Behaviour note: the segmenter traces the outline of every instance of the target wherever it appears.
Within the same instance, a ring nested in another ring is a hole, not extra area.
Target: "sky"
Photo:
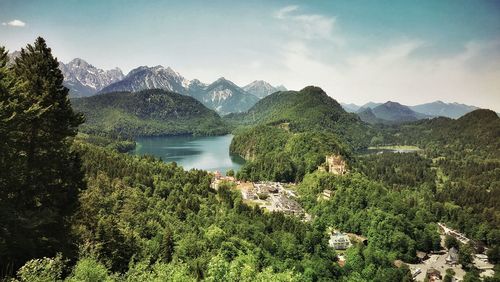
[[[171,67],[188,79],[196,78],[208,83],[222,76],[242,86],[256,80],[265,80],[274,85],[284,84],[289,89],[299,90],[308,85],[317,85],[338,101],[361,104],[371,101],[377,102],[394,101],[411,105],[438,100],[464,103],[500,111],[500,1],[439,0],[417,1],[362,1],[358,0],[334,1],[201,1],[59,0],[0,0],[0,43],[13,51],[32,43],[38,35],[44,37],[60,61],[67,62],[76,57],[82,58],[98,68],[108,69],[119,67],[125,72],[142,65]]]

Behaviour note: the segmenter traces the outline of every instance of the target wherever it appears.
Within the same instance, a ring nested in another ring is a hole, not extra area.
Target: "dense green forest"
[[[95,135],[129,138],[140,136],[173,135],[191,134],[196,135],[218,135],[227,133],[228,129],[218,114],[202,105],[199,101],[191,97],[163,90],[153,89],[133,93],[129,92],[118,92],[102,94],[89,97],[72,99],[72,104],[76,112],[81,112],[86,116],[86,121],[80,128],[82,132]]]
[[[325,155],[339,154],[348,159],[353,151],[371,145],[371,136],[376,134],[372,128],[362,122],[356,115],[345,112],[337,101],[328,96],[321,88],[310,86],[298,91],[291,91],[277,92],[266,97],[260,101],[245,114],[228,115],[225,119],[231,124],[240,126],[235,132],[235,136],[231,144],[230,152],[238,154],[247,159],[247,163],[242,167],[239,176],[244,179],[259,179],[276,180],[288,182],[296,182],[301,180],[305,174],[316,170],[318,166],[325,162]]]
[[[138,157],[122,153],[135,145],[126,139],[131,136],[182,133],[221,133],[228,128],[215,113],[190,102],[183,106],[176,105],[178,94],[154,90],[136,93],[115,93],[97,96],[96,101],[79,99],[70,102],[57,61],[41,37],[32,45],[28,45],[9,67],[5,50],[0,49],[0,279],[22,281],[401,281],[412,281],[409,267],[395,265],[395,259],[411,263],[417,261],[416,251],[430,252],[440,250],[440,238],[436,222],[443,222],[486,244],[491,262],[498,264],[500,237],[500,118],[490,111],[478,110],[456,120],[440,118],[395,126],[372,126],[343,111],[337,102],[314,86],[298,91],[278,92],[263,99],[246,114],[231,115],[225,119],[237,128],[230,150],[249,160],[236,175],[241,179],[297,182],[298,201],[313,218],[309,223],[279,212],[267,212],[246,203],[230,183],[222,183],[217,191],[210,188],[212,176],[203,170],[185,171],[175,163],[167,163],[149,156]],[[328,230],[332,227],[365,236],[368,243],[358,243],[344,252],[345,266],[339,263],[336,251],[328,245]],[[403,144],[419,146],[422,150],[415,153],[363,155],[358,150],[377,144]],[[348,162],[349,174],[340,176],[316,170],[328,154],[341,154]],[[479,281],[478,273],[466,259],[460,261],[468,273],[463,281]],[[191,128],[192,114],[204,116],[205,122]],[[455,242],[464,256],[470,258],[470,248]],[[114,118],[133,121],[124,127],[113,122]],[[329,200],[318,197],[326,188],[332,192]],[[496,276],[487,280],[500,281],[498,266]]]

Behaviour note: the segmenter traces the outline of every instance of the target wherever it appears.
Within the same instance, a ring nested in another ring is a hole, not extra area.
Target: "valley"
[[[283,2],[186,3],[98,1],[72,1],[54,4],[50,1],[0,1],[0,17],[24,15],[23,19],[2,19],[0,53],[0,282],[188,281],[379,282],[439,281],[500,282],[500,126],[496,50],[500,46],[495,37],[500,22],[482,17],[498,11],[496,2],[420,2],[410,10],[411,3],[300,2],[283,6]],[[27,45],[25,39],[39,33],[49,36],[47,40],[40,36]],[[365,101],[358,104],[339,101]]]

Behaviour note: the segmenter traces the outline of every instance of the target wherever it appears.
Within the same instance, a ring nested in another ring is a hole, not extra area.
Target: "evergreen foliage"
[[[0,230],[0,262],[2,271],[9,273],[21,266],[27,259],[45,256],[54,256],[57,251],[67,254],[72,250],[68,239],[68,224],[66,218],[71,215],[77,206],[78,191],[84,187],[79,158],[70,148],[71,140],[76,134],[77,128],[83,121],[82,116],[73,112],[68,97],[68,90],[62,85],[63,77],[58,67],[58,63],[42,38],[38,38],[34,44],[22,49],[12,68],[5,68],[5,52],[1,50],[1,89],[0,104],[2,139],[2,153],[0,159],[0,219],[2,228]]]

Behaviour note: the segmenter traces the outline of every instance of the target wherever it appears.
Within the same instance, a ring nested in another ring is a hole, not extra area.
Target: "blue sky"
[[[226,1],[130,1],[126,0],[90,1],[72,0],[46,1],[0,0],[0,43],[12,50],[18,50],[40,35],[46,39],[58,58],[64,62],[79,56],[97,67],[108,69],[118,67],[126,71],[141,65],[159,65],[170,66],[189,79],[197,78],[207,83],[223,76],[242,86],[258,78],[296,90],[310,84],[322,87],[328,94],[340,101],[358,103],[393,100],[412,105],[436,100],[455,101],[500,110],[500,1]]]

